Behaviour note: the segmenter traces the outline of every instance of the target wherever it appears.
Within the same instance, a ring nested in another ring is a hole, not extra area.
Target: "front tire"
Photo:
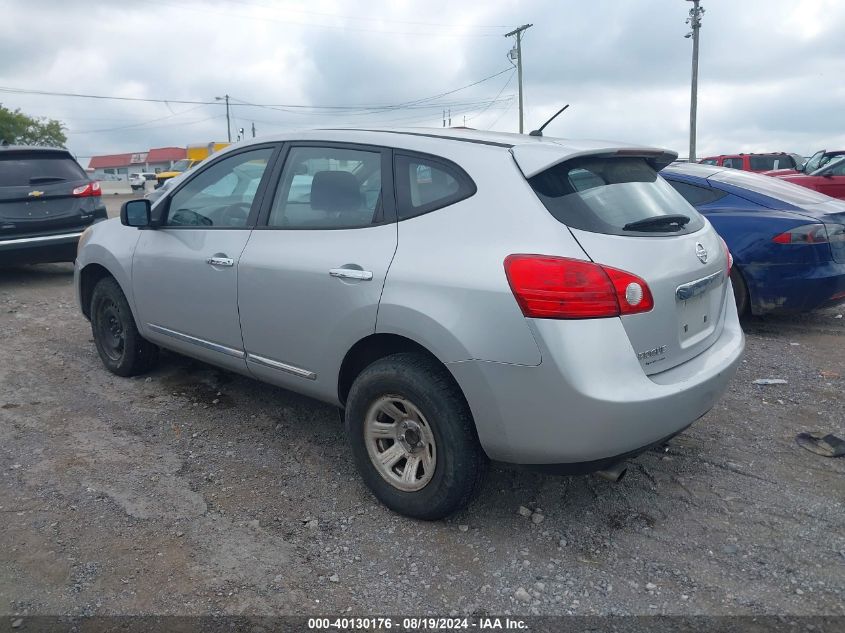
[[[125,295],[116,280],[110,276],[100,280],[93,290],[90,309],[92,333],[98,353],[105,367],[114,374],[125,377],[141,374],[152,368],[158,360],[158,347],[142,338],[139,333]]]
[[[350,391],[345,412],[345,425],[356,465],[364,481],[378,499],[392,510],[410,517],[428,520],[440,519],[466,506],[479,490],[486,472],[487,460],[478,442],[469,408],[453,379],[438,362],[421,354],[403,353],[386,357],[371,364],[355,380]]]

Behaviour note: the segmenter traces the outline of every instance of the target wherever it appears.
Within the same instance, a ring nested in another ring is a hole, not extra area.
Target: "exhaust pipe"
[[[627,471],[627,465],[623,460],[610,466],[605,469],[597,471],[594,474],[610,482],[618,482],[622,480]]]

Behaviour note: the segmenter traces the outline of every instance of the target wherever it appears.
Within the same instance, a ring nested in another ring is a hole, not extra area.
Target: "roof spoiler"
[[[659,148],[647,147],[608,147],[585,150],[576,150],[560,145],[538,143],[513,146],[510,151],[526,179],[530,178],[556,165],[569,160],[588,156],[599,157],[637,157],[644,158],[649,165],[657,171],[661,170],[676,160],[679,155],[675,152]]]

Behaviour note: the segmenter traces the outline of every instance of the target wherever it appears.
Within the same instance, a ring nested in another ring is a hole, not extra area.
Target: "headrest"
[[[311,187],[311,207],[316,210],[335,211],[344,211],[358,209],[361,205],[362,200],[359,183],[352,173],[344,171],[321,171],[314,174]]]

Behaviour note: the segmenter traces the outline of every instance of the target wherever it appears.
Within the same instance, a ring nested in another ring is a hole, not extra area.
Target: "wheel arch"
[[[130,294],[126,290],[118,275],[116,275],[106,266],[99,262],[90,262],[80,269],[79,278],[78,296],[81,310],[86,319],[91,320],[90,308],[94,289],[101,280],[109,277],[115,280],[126,298],[135,319],[135,316]]]
[[[758,314],[759,308],[755,305],[756,295],[752,292],[752,288],[748,282],[748,277],[744,271],[744,265],[739,264],[735,261],[733,266],[731,272],[736,274],[739,278],[742,284],[742,288],[745,293],[745,302],[746,300],[745,311],[748,314]],[[739,314],[740,318],[746,316],[746,314]]]
[[[424,355],[433,360],[441,367],[454,383],[465,400],[465,394],[444,362],[426,347],[420,343],[408,337],[393,333],[374,333],[359,340],[348,350],[341,363],[338,378],[337,392],[339,402],[344,406],[354,380],[367,366],[380,359],[398,353],[418,353]]]

